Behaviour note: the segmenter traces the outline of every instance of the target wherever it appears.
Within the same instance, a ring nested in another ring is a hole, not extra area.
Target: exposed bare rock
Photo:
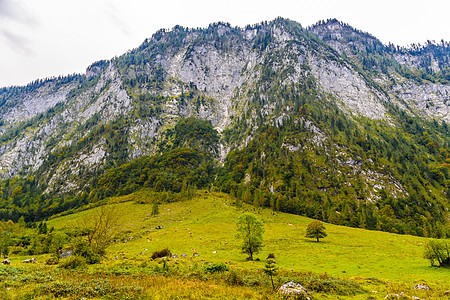
[[[278,291],[282,296],[288,299],[295,299],[310,300],[311,298],[308,291],[301,285],[297,283],[292,282],[288,282],[280,287]]]
[[[429,118],[435,118],[439,120],[443,120],[450,124],[450,86],[441,84],[429,83],[417,84],[419,83],[409,80],[401,84],[396,85],[393,89],[393,92],[401,99],[410,103],[423,115]]]
[[[326,92],[334,95],[344,110],[352,114],[359,115],[373,119],[386,119],[386,109],[382,103],[388,100],[372,87],[367,84],[358,72],[346,67],[333,62],[326,61],[318,59],[311,59],[312,72],[318,80],[322,89]]]
[[[68,93],[74,88],[74,84],[67,84],[60,87],[56,87],[51,83],[43,85],[34,92],[25,94],[9,100],[10,101],[15,101],[18,103],[3,113],[3,119],[13,123],[15,122],[27,120],[37,115],[45,112],[49,109],[53,107],[58,103],[65,101]]]

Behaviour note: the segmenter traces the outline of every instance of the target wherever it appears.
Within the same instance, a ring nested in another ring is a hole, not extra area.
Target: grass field
[[[207,263],[226,263],[230,270],[240,272],[241,276],[260,276],[262,282],[268,283],[266,276],[259,270],[264,269],[265,259],[270,252],[275,254],[280,271],[276,284],[297,276],[310,277],[321,281],[343,280],[343,285],[353,282],[361,286],[361,291],[347,296],[344,292],[332,294],[318,290],[314,299],[383,299],[387,294],[403,292],[407,295],[427,299],[446,299],[444,292],[450,289],[450,269],[431,267],[428,261],[422,258],[424,245],[428,239],[418,237],[365,230],[325,224],[328,236],[318,243],[305,237],[306,226],[313,220],[304,217],[245,206],[239,209],[234,206],[228,195],[201,191],[191,200],[164,204],[159,206],[159,215],[151,217],[152,205],[147,193],[143,191],[135,194],[114,199],[117,203],[112,205],[120,218],[119,227],[123,237],[121,242],[114,244],[108,248],[107,258],[99,265],[90,266],[82,273],[88,277],[110,279],[108,270],[120,269],[119,277],[115,276],[113,280],[135,281],[156,299],[162,299],[166,296],[184,298],[271,298],[276,296],[272,294],[269,287],[233,286],[228,285],[222,275],[200,275],[196,268]],[[265,230],[263,250],[257,255],[260,261],[245,261],[246,255],[240,252],[240,242],[236,237],[236,221],[239,215],[246,211],[251,211],[264,221]],[[177,253],[180,259],[173,259],[167,263],[171,268],[178,271],[176,276],[152,276],[144,274],[132,266],[147,266],[153,251],[169,248],[173,254]],[[53,226],[58,230],[88,220],[93,209],[53,219],[48,222],[49,227]],[[426,283],[432,291],[417,291],[412,288],[419,283]],[[12,257],[13,265],[21,266],[22,257]],[[188,292],[176,292],[181,287],[187,288]],[[148,202],[150,204],[139,204],[135,201]],[[195,251],[199,257],[191,257]],[[141,279],[135,279],[138,272]],[[13,293],[5,291],[5,296]],[[155,229],[159,225],[163,229]]]

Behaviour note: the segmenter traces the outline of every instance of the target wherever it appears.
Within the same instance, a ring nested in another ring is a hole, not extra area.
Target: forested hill
[[[189,197],[196,188],[209,188],[224,191],[234,196],[238,205],[243,201],[277,210],[302,214],[336,224],[402,233],[440,237],[449,236],[450,134],[448,127],[450,122],[449,43],[433,42],[406,48],[383,44],[374,37],[336,20],[322,21],[306,29],[294,21],[280,18],[239,29],[224,23],[211,24],[208,28],[192,29],[177,26],[170,30],[160,30],[138,47],[110,60],[96,62],[87,68],[86,74],[38,80],[23,87],[8,87],[0,90],[0,219],[17,221],[22,215],[28,223],[116,195],[122,195],[146,188],[173,200]]]

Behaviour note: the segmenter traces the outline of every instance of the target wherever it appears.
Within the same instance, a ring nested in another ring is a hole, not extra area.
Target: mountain
[[[414,45],[408,49],[397,47],[392,44],[385,46],[379,40],[372,36],[354,29],[348,25],[335,20],[330,20],[326,22],[320,22],[308,29],[315,34],[323,41],[341,54],[349,59],[359,67],[369,74],[374,81],[381,86],[383,90],[389,94],[389,98],[404,104],[407,109],[423,117],[450,122],[449,109],[450,104],[449,89],[450,72],[449,67],[450,43],[442,41],[439,45],[429,41],[424,46]]]
[[[27,221],[34,221],[115,195],[125,195],[146,186],[158,192],[185,193],[196,188],[213,188],[229,193],[237,200],[313,217],[337,224],[411,234],[441,237],[448,235],[450,142],[449,45],[445,43],[403,48],[383,44],[374,37],[335,20],[324,21],[306,29],[294,21],[280,18],[238,29],[224,23],[215,23],[204,29],[190,29],[177,26],[170,31],[160,30],[135,49],[111,60],[96,62],[87,68],[86,74],[40,80],[23,87],[7,87],[0,90],[0,163],[1,187],[0,218],[17,220],[22,214]]]

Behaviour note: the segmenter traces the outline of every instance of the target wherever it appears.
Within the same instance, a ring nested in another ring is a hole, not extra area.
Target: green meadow
[[[46,254],[38,258],[37,264],[30,266],[22,263],[23,256],[11,257],[12,266],[2,266],[3,275],[8,278],[1,283],[0,290],[6,299],[12,299],[65,297],[70,298],[70,293],[41,292],[46,288],[39,279],[25,281],[26,284],[20,284],[8,273],[7,268],[16,268],[17,273],[36,272],[59,278],[60,282],[72,282],[69,288],[83,286],[83,282],[98,280],[131,289],[115,298],[133,299],[133,294],[138,298],[170,299],[199,298],[237,299],[246,298],[277,299],[281,297],[272,291],[267,277],[262,271],[269,253],[274,253],[279,270],[275,280],[278,286],[289,280],[296,280],[312,287],[313,299],[384,299],[387,294],[404,292],[404,299],[410,299],[414,296],[423,299],[448,299],[446,292],[450,289],[450,269],[433,267],[423,256],[425,238],[325,224],[327,236],[319,242],[305,237],[306,227],[313,219],[244,205],[238,209],[227,194],[199,191],[193,199],[159,205],[159,215],[151,216],[152,200],[148,193],[142,191],[131,195],[112,199],[111,207],[118,217],[117,229],[120,239],[107,248],[107,253],[100,264],[89,265],[77,270],[64,270],[56,266],[45,266]],[[264,246],[256,256],[260,261],[246,261],[246,255],[240,252],[240,240],[236,238],[236,219],[244,212],[253,212],[265,223]],[[89,222],[90,217],[99,207],[49,220],[47,224],[57,231],[72,228],[83,222]],[[164,263],[167,272],[160,272],[163,267],[160,261],[151,259],[152,253],[166,248],[179,256]],[[228,271],[211,274],[203,270],[210,264],[226,264]],[[413,286],[420,283],[428,285],[431,291],[414,290]],[[109,298],[108,294],[94,294],[89,298]],[[73,282],[73,276],[80,278],[81,282]],[[140,287],[136,291],[130,287]],[[55,283],[49,279],[50,285]],[[84,295],[82,291],[76,295]]]

